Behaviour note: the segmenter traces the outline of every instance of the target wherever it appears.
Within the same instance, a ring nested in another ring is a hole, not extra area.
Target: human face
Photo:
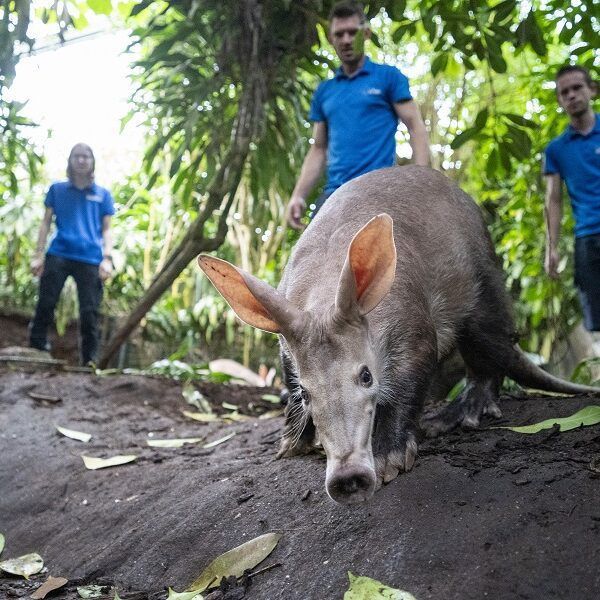
[[[556,91],[558,100],[560,105],[567,113],[571,117],[579,117],[585,114],[590,108],[592,98],[596,95],[596,88],[588,84],[583,73],[578,71],[570,71],[560,76],[556,83]]]
[[[70,159],[71,167],[74,174],[82,176],[87,176],[91,174],[93,170],[94,164],[93,156],[90,151],[86,146],[77,144],[71,152]]]
[[[361,22],[359,17],[355,15],[350,17],[342,18],[335,17],[331,22],[329,34],[330,40],[342,64],[352,67],[358,65],[364,54],[364,41],[370,37],[370,30],[365,24]]]

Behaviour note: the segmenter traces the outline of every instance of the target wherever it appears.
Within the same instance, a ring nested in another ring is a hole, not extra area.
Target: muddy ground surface
[[[38,551],[49,571],[26,582],[18,577],[0,576],[0,598],[28,597],[49,575],[67,577],[71,583],[48,598],[77,599],[76,586],[92,583],[115,586],[122,599],[165,599],[167,585],[183,591],[216,556],[265,532],[281,533],[279,544],[262,566],[279,565],[253,577],[228,598],[327,600],[341,599],[348,586],[347,572],[369,576],[411,593],[419,600],[543,599],[596,600],[600,597],[600,426],[561,433],[549,430],[528,436],[501,429],[456,432],[421,444],[415,468],[386,486],[365,506],[343,507],[332,502],[324,491],[325,460],[318,455],[274,460],[283,418],[258,419],[258,415],[274,407],[261,398],[266,389],[199,383],[199,388],[219,413],[223,402],[240,405],[240,411],[253,416],[246,422],[200,424],[181,414],[189,408],[176,381],[129,375],[104,377],[0,364],[0,531],[7,539],[2,559]],[[504,423],[523,424],[571,414],[597,398],[503,398]],[[209,450],[192,444],[178,449],[151,448],[145,444],[150,432],[155,438],[198,437],[211,441],[235,432],[235,437]],[[135,453],[136,463],[94,471],[84,469],[82,454],[101,457]],[[94,435],[87,444],[58,435],[55,424]],[[61,398],[56,404],[33,398],[37,393]]]

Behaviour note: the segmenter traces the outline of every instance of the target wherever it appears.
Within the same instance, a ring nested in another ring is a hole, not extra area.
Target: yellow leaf
[[[183,415],[194,420],[206,423],[218,421],[219,417],[216,415],[211,413],[197,412],[183,411]]]

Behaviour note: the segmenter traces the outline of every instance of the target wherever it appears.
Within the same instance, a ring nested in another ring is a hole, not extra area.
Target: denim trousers
[[[34,317],[29,329],[29,342],[32,347],[44,350],[48,348],[47,337],[47,329],[54,321],[54,312],[67,277],[72,276],[76,284],[79,304],[80,328],[80,352],[81,362],[84,366],[91,361],[96,362],[99,343],[98,315],[103,292],[103,286],[100,278],[98,265],[94,265],[51,255],[46,255],[43,273],[40,279],[38,300]]]
[[[575,283],[578,289],[584,318],[584,325],[588,331],[600,331],[600,234],[575,238]]]

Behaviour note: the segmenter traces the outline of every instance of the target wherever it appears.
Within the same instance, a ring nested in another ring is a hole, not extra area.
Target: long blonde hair
[[[95,176],[95,157],[93,152],[90,146],[84,143],[78,143],[73,146],[70,152],[68,159],[66,174],[69,181],[73,182],[73,173],[71,164],[71,160],[74,152],[76,148],[81,147],[88,151],[92,158],[92,166],[88,178],[87,184],[90,185],[94,182]]]

